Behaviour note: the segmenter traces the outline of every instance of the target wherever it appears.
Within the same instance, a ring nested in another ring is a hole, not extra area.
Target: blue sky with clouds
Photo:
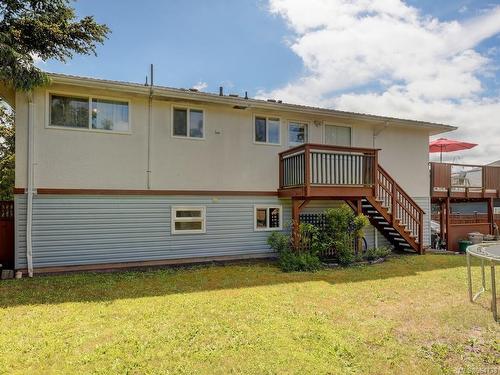
[[[200,82],[208,84],[207,90],[217,91],[219,85],[229,86],[236,91],[246,90],[254,94],[259,90],[277,87],[298,76],[302,69],[301,60],[287,46],[285,41],[289,32],[283,19],[267,11],[267,3],[257,0],[214,0],[210,1],[194,0],[162,1],[144,0],[139,7],[136,1],[126,0],[119,3],[94,0],[87,0],[74,3],[79,15],[94,14],[98,21],[105,23],[112,29],[112,33],[104,45],[98,48],[98,57],[77,57],[66,64],[48,62],[44,68],[51,71],[130,81],[143,81],[151,62],[155,65],[155,83],[175,87],[190,87]]]
[[[74,3],[79,15],[94,14],[98,21],[109,25],[113,32],[104,45],[98,48],[98,56],[78,56],[66,64],[50,61],[39,64],[47,71],[143,83],[150,63],[155,63],[155,84],[177,87],[199,87],[207,91],[217,91],[219,85],[226,86],[226,92],[242,93],[247,90],[252,97],[273,97],[287,101],[369,113],[448,123],[460,126],[460,130],[451,136],[481,143],[479,147],[464,154],[462,161],[481,162],[500,157],[500,1],[476,0],[355,0],[351,1],[335,0],[210,0],[140,1],[123,0],[119,2],[87,0]]]

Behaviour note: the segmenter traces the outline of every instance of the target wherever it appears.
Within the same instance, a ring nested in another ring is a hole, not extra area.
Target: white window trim
[[[131,100],[119,97],[104,96],[98,95],[81,94],[73,92],[55,91],[47,90],[46,94],[45,129],[50,129],[76,131],[90,132],[107,134],[126,135],[132,135],[132,111]],[[79,128],[60,126],[50,124],[50,116],[51,106],[50,99],[51,95],[78,98],[84,98],[88,99],[89,107],[89,113],[88,128]],[[128,115],[129,131],[122,131],[99,129],[92,129],[92,99],[114,100],[115,101],[126,102],[128,106]]]
[[[205,109],[198,107],[194,107],[187,105],[171,105],[171,137],[174,138],[188,140],[206,140],[206,124]],[[190,110],[200,111],[202,112],[203,130],[203,137],[192,137],[189,135],[190,115]],[[174,109],[181,109],[187,111],[187,136],[174,135]]]
[[[282,120],[280,116],[267,115],[261,114],[254,114],[252,120],[252,136],[254,144],[262,145],[275,146],[281,146],[282,140]],[[257,117],[267,118],[266,119],[266,139],[269,139],[269,131],[268,122],[269,118],[276,119],[279,121],[279,139],[278,143],[266,142],[261,142],[256,140],[255,123]]]
[[[175,235],[188,234],[201,234],[206,233],[206,206],[172,206],[171,211],[171,234]],[[175,222],[196,222],[200,221],[201,219],[202,225],[202,230],[175,230]],[[197,211],[197,210],[201,211],[201,218],[189,218],[191,217],[176,218],[176,212],[179,211]]]
[[[306,125],[307,132],[306,133],[306,139],[304,143],[301,143],[304,144],[309,142],[310,134],[309,134],[311,127],[311,123],[308,121],[300,120],[288,119],[287,122],[287,145],[290,147],[295,147],[301,145],[301,144],[291,144],[289,139],[290,133],[290,124],[292,123]]]
[[[254,205],[254,231],[278,231],[282,230],[283,220],[283,210],[281,205]],[[258,228],[257,225],[257,209],[273,209],[278,207],[279,211],[279,227],[274,228],[270,228],[269,226],[269,222],[270,216],[268,213],[266,216],[266,228]]]
[[[355,147],[353,146],[354,134],[354,128],[353,126],[349,124],[327,122],[323,124],[322,139],[322,143],[326,145],[326,127],[329,126],[346,127],[351,129],[351,134],[350,145],[348,146],[340,146],[343,147]]]

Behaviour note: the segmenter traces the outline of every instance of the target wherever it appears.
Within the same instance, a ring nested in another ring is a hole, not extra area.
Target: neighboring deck
[[[372,224],[376,227],[397,247],[402,247],[406,245],[419,252],[423,252],[423,220],[424,212],[418,205],[384,169],[378,163],[378,149],[344,147],[315,144],[305,144],[282,152],[279,156],[279,196],[292,198],[293,202],[292,220],[298,220],[300,211],[310,200],[319,199],[329,199],[344,200],[359,213],[364,213],[369,217]]]
[[[436,163],[432,162],[430,165],[431,187],[431,198],[452,198],[468,200],[477,199],[500,198],[500,167],[496,166],[459,164],[441,163]]]
[[[494,226],[500,224],[499,215],[495,215],[495,199],[500,198],[500,166],[476,165],[449,163],[430,163],[430,178],[431,184],[430,191],[432,203],[438,206],[438,213],[433,215],[433,220],[440,222],[440,237],[445,242],[447,250],[458,251],[458,241],[465,238],[472,232],[479,232],[485,234],[495,234]],[[452,212],[452,205],[458,202],[486,202],[486,212],[464,215]]]

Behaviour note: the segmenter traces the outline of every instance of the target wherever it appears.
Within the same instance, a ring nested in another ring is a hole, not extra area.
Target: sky
[[[155,84],[174,87],[195,88],[215,93],[223,85],[226,93],[248,93],[250,97],[280,99],[286,102],[318,106],[343,110],[443,123],[458,126],[459,130],[443,136],[480,144],[471,150],[445,155],[445,161],[473,163],[484,163],[500,159],[500,0],[307,0],[172,0],[166,1],[142,0],[139,7],[133,0],[112,1],[80,0],[73,4],[79,16],[94,15],[98,22],[105,23],[113,30],[104,45],[98,47],[97,56],[77,56],[65,63],[54,61],[39,61],[38,65],[46,71],[143,83],[151,63],[155,66]]]

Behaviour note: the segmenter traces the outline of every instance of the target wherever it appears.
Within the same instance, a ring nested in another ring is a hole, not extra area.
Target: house
[[[301,215],[318,212],[346,201],[356,210],[368,215],[373,226],[365,233],[369,247],[389,243],[398,248],[421,252],[430,242],[430,204],[428,154],[429,136],[453,130],[453,126],[281,103],[274,100],[258,100],[229,95],[204,93],[196,91],[55,74],[51,74],[52,84],[28,94],[3,88],[3,95],[16,109],[15,268],[31,272],[105,268],[225,259],[264,257],[272,255],[266,241],[270,231],[285,230],[292,219],[299,220]]]

